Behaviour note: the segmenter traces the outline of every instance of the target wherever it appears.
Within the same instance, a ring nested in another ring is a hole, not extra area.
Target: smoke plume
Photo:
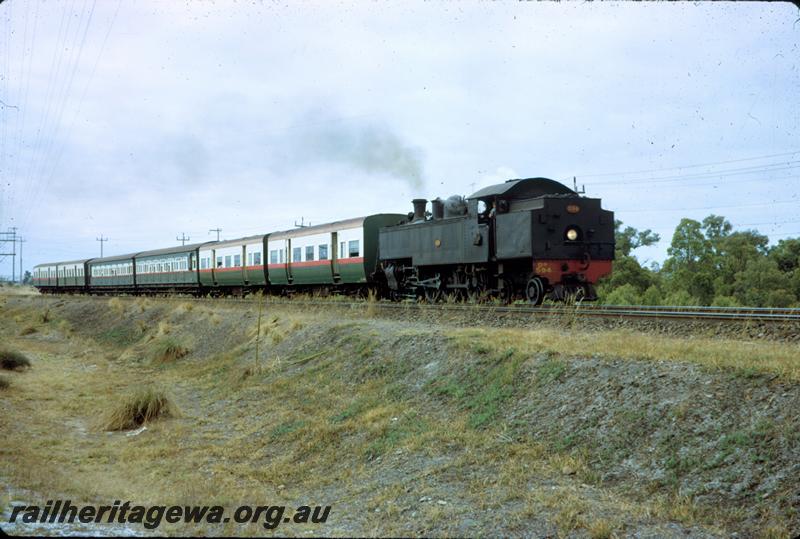
[[[367,123],[350,120],[332,120],[308,125],[299,131],[297,140],[301,162],[332,163],[341,164],[368,173],[390,175],[407,182],[412,189],[417,190],[422,188],[424,181],[423,153],[421,149],[409,145],[387,126],[374,123]]]

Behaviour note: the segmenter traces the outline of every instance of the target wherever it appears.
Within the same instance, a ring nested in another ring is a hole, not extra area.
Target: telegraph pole
[[[95,238],[97,239],[95,240],[100,242],[101,250],[101,254],[100,258],[103,258],[103,243],[109,240],[107,239],[109,238],[104,238],[101,233],[101,237],[99,238]]]
[[[15,270],[16,266],[16,242],[17,240],[16,235],[17,227],[10,227],[9,232],[0,232],[0,234],[12,237],[9,239],[4,239],[0,241],[5,242],[12,242],[12,253],[0,253],[0,255],[7,256],[12,256],[12,283],[15,282],[16,278]]]
[[[23,244],[27,241],[21,237],[17,240],[20,245],[20,250],[19,257],[20,255],[19,270],[19,274],[20,284],[22,284],[24,280],[23,267]]]
[[[214,229],[209,229],[209,233],[214,232],[216,232],[217,237],[217,241],[219,241],[220,236],[221,228],[218,228]]]
[[[176,235],[176,240],[182,242],[182,246],[184,246],[186,241],[190,240],[191,239],[190,237],[186,237],[184,233],[182,233],[180,238],[179,239]]]

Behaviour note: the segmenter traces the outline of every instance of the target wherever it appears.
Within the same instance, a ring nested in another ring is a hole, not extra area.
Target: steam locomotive
[[[407,214],[380,214],[232,240],[209,242],[115,256],[36,265],[33,274],[34,285],[43,293],[138,294],[246,294],[251,292],[290,293],[297,291],[328,292],[375,292],[384,298],[423,297],[433,303],[447,295],[473,301],[499,296],[508,302],[520,297],[538,305],[546,298],[562,301],[570,297],[596,300],[595,282],[610,273],[614,252],[614,213],[601,208],[599,199],[584,197],[558,182],[544,178],[515,179],[484,188],[465,198],[459,196],[430,200],[414,199],[414,212]]]
[[[597,298],[594,285],[599,278],[610,273],[614,252],[614,213],[601,208],[599,199],[585,198],[562,184],[546,178],[514,179],[484,188],[464,199],[456,197],[432,200],[430,216],[426,212],[427,200],[413,200],[414,212],[405,223],[380,230],[380,258],[388,289],[395,293],[421,291],[429,301],[437,301],[446,293],[458,293],[472,299],[498,294],[507,301],[521,296],[534,304],[540,304],[547,295],[554,300],[564,300],[571,297],[593,300]]]

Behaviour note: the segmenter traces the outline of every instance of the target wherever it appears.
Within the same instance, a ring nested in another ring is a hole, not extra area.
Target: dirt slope
[[[10,374],[12,386],[1,393],[1,427],[10,441],[1,448],[0,474],[9,484],[6,503],[23,487],[47,499],[61,495],[100,504],[122,498],[144,503],[333,505],[330,520],[322,526],[286,525],[275,530],[281,535],[511,535],[596,537],[787,536],[800,530],[800,418],[800,383],[779,368],[727,368],[724,357],[710,362],[701,342],[682,360],[659,361],[657,349],[645,359],[618,359],[605,343],[596,353],[575,355],[569,345],[580,337],[566,328],[558,339],[537,330],[452,327],[428,322],[376,320],[357,312],[348,317],[286,307],[265,309],[259,332],[254,306],[158,300],[107,300],[6,297],[0,315],[4,345],[26,353],[34,361],[31,371]],[[154,422],[139,436],[103,432],[97,421],[123,394],[147,384],[166,389],[182,413],[178,418]],[[800,358],[797,344],[733,343],[752,351],[753,358]],[[265,534],[260,525],[230,525],[218,527],[162,527],[160,533]],[[169,345],[184,348],[189,354],[171,362],[158,357]],[[627,338],[625,333],[609,335],[596,333],[598,344]]]

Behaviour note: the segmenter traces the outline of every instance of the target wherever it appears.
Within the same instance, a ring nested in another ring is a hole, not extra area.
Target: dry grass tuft
[[[109,308],[114,312],[119,315],[123,314],[125,308],[121,300],[116,297],[112,297],[108,302]]]
[[[592,539],[611,539],[616,536],[615,528],[616,528],[615,524],[608,520],[602,518],[592,521],[585,526],[589,534]]]
[[[190,350],[174,339],[170,338],[163,338],[155,342],[152,359],[156,363],[167,363],[175,361],[188,355],[189,351]]]
[[[375,290],[369,288],[366,299],[367,303],[366,316],[370,318],[374,318],[377,314],[377,303],[378,299]]]
[[[144,313],[151,305],[151,301],[147,298],[140,298],[135,299],[133,303],[135,307],[139,309],[139,312]]]
[[[193,311],[195,307],[192,303],[187,301],[183,301],[176,306],[173,312],[173,316],[179,317],[187,314]]]
[[[0,368],[7,370],[21,370],[31,366],[30,360],[22,354],[18,352],[7,350],[0,350]]]
[[[20,333],[21,336],[25,336],[33,334],[33,333],[37,333],[38,331],[35,327],[31,326],[26,326]]]
[[[141,389],[130,395],[115,409],[109,414],[103,425],[103,430],[112,431],[129,430],[140,426],[148,422],[161,418],[173,417],[177,415],[177,409],[169,398],[163,391],[150,387]]]
[[[4,390],[10,387],[10,382],[6,377],[0,376],[0,390]]]

